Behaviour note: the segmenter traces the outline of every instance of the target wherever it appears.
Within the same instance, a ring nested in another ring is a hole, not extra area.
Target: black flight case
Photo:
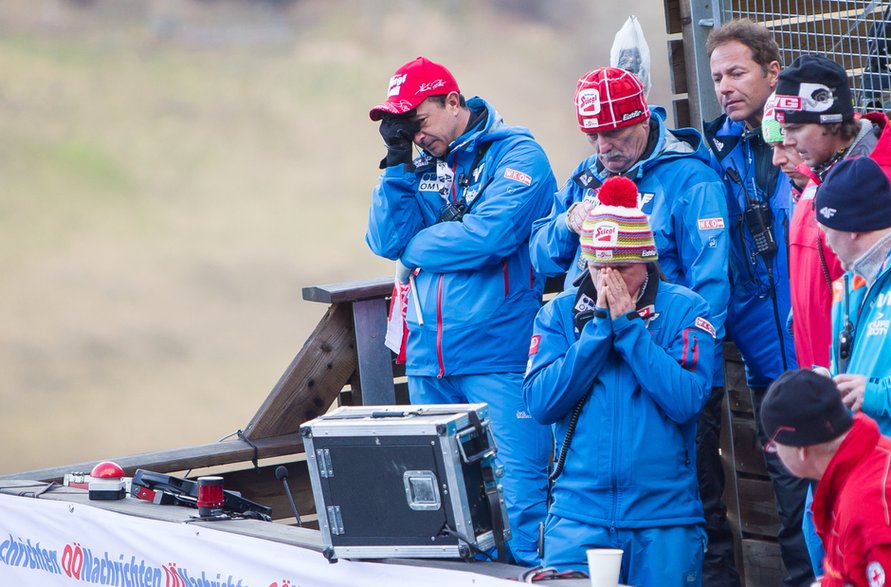
[[[494,459],[496,449],[489,424],[487,403],[476,404],[342,407],[302,425],[301,430],[319,523],[327,559],[348,558],[471,558],[502,544],[511,537],[500,487],[497,483]]]

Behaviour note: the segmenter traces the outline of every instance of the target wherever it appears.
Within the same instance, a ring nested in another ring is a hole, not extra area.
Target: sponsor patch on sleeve
[[[706,319],[702,317],[697,317],[695,320],[695,326],[707,332],[714,338],[716,338],[716,333],[715,329],[711,323]]]
[[[510,168],[506,168],[504,175],[505,178],[520,182],[527,186],[531,184],[532,179],[530,175],[521,172]]]
[[[534,335],[531,339],[530,347],[529,352],[529,356],[532,356],[538,353],[539,345],[541,336],[539,335]]]
[[[702,218],[698,219],[698,229],[701,231],[717,229],[724,229],[725,227],[724,219],[720,217],[714,218]]]

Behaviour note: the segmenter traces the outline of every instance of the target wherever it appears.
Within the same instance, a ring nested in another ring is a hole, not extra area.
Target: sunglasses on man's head
[[[789,426],[779,426],[769,440],[763,447],[764,452],[770,454],[776,454],[778,450],[776,439],[779,434],[783,432],[795,432],[797,428]]]

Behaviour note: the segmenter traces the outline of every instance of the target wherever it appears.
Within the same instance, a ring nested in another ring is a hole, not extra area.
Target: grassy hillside
[[[368,108],[383,97],[389,75],[399,65],[421,53],[450,65],[466,94],[486,96],[510,122],[529,126],[546,147],[560,182],[589,148],[577,129],[571,100],[576,78],[587,70],[605,64],[614,33],[628,15],[602,2],[567,0],[546,3],[546,15],[533,3],[513,2],[308,0],[271,13],[272,2],[126,2],[136,13],[107,10],[114,2],[96,1],[79,10],[63,0],[4,0],[0,15],[0,308],[0,473],[216,440],[246,424],[325,309],[300,299],[301,286],[389,275],[390,264],[373,256],[362,243],[369,195],[383,151],[376,127],[367,118]],[[661,15],[640,11],[654,56],[654,102],[667,95]]]

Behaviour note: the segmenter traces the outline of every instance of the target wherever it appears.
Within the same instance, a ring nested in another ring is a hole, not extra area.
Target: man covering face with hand
[[[622,548],[626,554],[622,563],[621,582],[636,585],[700,585],[705,536],[702,506],[699,496],[695,462],[696,420],[708,397],[714,356],[715,330],[709,320],[709,306],[699,295],[684,287],[663,281],[657,261],[660,257],[648,219],[638,207],[638,189],[628,177],[608,178],[599,190],[599,203],[592,208],[583,224],[580,245],[587,267],[574,286],[549,302],[536,317],[524,389],[527,407],[537,422],[553,425],[557,440],[552,503],[545,532],[545,564],[561,570],[586,570],[586,548]]]

